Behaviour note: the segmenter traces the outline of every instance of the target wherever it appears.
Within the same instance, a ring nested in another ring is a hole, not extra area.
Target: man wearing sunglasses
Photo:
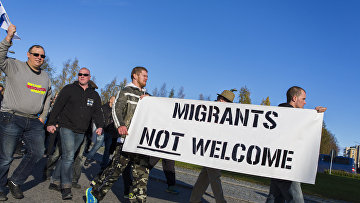
[[[12,44],[12,40],[17,27],[10,24],[6,38],[0,44],[0,67],[6,76],[4,99],[1,105],[0,116],[0,200],[3,201],[7,200],[5,189],[7,184],[14,198],[21,200],[24,196],[20,187],[26,180],[31,173],[33,168],[42,157],[44,152],[44,141],[45,137],[44,126],[44,122],[48,112],[50,104],[51,92],[51,83],[47,73],[39,68],[44,64],[45,52],[41,45],[35,45],[30,48],[27,54],[28,58],[27,62],[23,62],[6,56],[9,48]],[[11,164],[18,139],[22,139],[25,143],[26,153],[22,160],[9,179],[7,179],[9,168]]]
[[[84,138],[84,135],[92,120],[97,127],[96,133],[101,136],[102,132],[102,128],[104,124],[104,120],[101,108],[101,100],[99,95],[95,90],[95,89],[89,82],[91,77],[90,72],[87,68],[80,68],[78,75],[78,80],[71,84],[65,86],[60,92],[49,117],[47,131],[53,133],[56,129],[55,125],[57,124],[60,128],[59,132],[61,143],[61,148],[62,154],[51,177],[49,189],[59,190],[61,187],[62,199],[72,199],[72,191],[71,193],[73,166],[74,156]]]

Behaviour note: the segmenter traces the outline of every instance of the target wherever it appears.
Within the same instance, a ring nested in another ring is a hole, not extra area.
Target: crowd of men
[[[128,132],[135,110],[140,99],[150,95],[145,88],[148,78],[148,70],[143,67],[134,67],[131,72],[131,82],[102,106],[99,94],[95,91],[97,87],[91,80],[91,74],[89,68],[81,68],[78,73],[78,80],[65,86],[52,100],[51,83],[48,74],[40,68],[44,64],[45,50],[41,45],[32,45],[27,52],[28,61],[23,62],[6,56],[17,28],[10,24],[6,38],[0,44],[0,67],[6,76],[6,87],[1,105],[0,116],[0,201],[7,201],[6,185],[15,199],[20,199],[24,198],[21,186],[28,178],[36,164],[45,154],[47,158],[47,162],[44,172],[44,177],[50,180],[49,189],[60,191],[64,201],[72,198],[71,188],[81,188],[77,182],[80,178],[82,165],[88,166],[92,162],[94,155],[104,142],[105,147],[101,164],[101,171],[91,183],[86,192],[86,202],[97,202],[102,200],[121,175],[124,179],[124,197],[128,198],[130,202],[146,202],[147,192],[147,184],[150,171],[160,158],[121,151],[125,139],[131,139]],[[209,184],[212,188],[216,202],[226,202],[220,180],[221,170],[204,167],[201,171],[191,193],[190,202],[200,202]],[[303,198],[300,183],[284,180],[272,179],[270,192],[266,202],[304,202]],[[303,108],[305,104],[306,94],[304,89],[294,86],[287,91],[287,102],[278,106],[294,108]],[[168,186],[166,191],[175,194],[179,193],[175,187],[175,161],[163,159],[162,163]],[[12,162],[14,153],[19,140],[24,142],[26,152],[20,163],[9,178],[8,174],[9,168]],[[225,90],[217,96],[217,102],[233,102],[235,96],[232,91]],[[87,137],[91,137],[93,128],[96,134],[96,143],[83,159],[84,152],[88,146]],[[321,107],[316,107],[317,112],[325,112],[327,108]],[[110,161],[110,154],[114,155]]]

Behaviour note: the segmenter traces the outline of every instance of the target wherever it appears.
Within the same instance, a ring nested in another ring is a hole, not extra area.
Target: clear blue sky
[[[225,89],[239,88],[246,85],[250,90],[253,103],[258,105],[263,98],[270,97],[271,105],[277,105],[285,101],[285,93],[290,86],[297,85],[307,90],[307,108],[313,108],[318,105],[329,107],[324,118],[328,128],[337,137],[340,147],[350,146],[360,144],[359,119],[360,112],[359,108],[360,44],[360,0],[276,0],[272,1],[264,0],[142,0],[39,0],[35,1],[23,0],[2,0],[12,23],[16,25],[18,33],[23,40],[14,42],[15,59],[26,60],[26,50],[33,44],[43,44],[51,63],[60,71],[65,61],[77,57],[81,66],[89,67],[101,88],[116,76],[120,80],[127,77],[134,66],[141,65],[149,68],[148,90],[152,91],[155,87],[159,88],[165,82],[168,89],[173,88],[177,90],[183,85],[187,99],[198,99],[200,93],[215,99],[215,95]],[[1,31],[1,38],[5,37],[5,31]]]

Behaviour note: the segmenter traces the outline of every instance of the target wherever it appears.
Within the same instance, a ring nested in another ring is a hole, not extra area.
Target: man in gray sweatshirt
[[[5,85],[6,87],[3,100],[0,111],[0,201],[7,200],[5,189],[7,184],[14,198],[19,199],[25,198],[20,187],[26,180],[31,173],[34,166],[42,157],[44,153],[44,141],[45,135],[44,126],[44,122],[48,112],[50,104],[51,90],[51,83],[48,74],[40,68],[44,62],[45,54],[44,48],[36,44],[30,48],[27,54],[28,60],[24,62],[11,58],[6,57],[9,48],[12,44],[12,39],[16,30],[15,25],[10,25],[8,29],[8,33],[4,40],[0,43],[0,68],[5,74],[6,81]],[[10,165],[12,161],[17,142],[21,138],[25,143],[26,153],[21,162],[14,171],[11,177],[7,179]]]

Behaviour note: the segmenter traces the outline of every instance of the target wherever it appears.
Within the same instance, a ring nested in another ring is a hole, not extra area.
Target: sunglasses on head
[[[89,74],[88,74],[84,73],[86,74],[82,73],[78,73],[78,76],[89,76]]]
[[[41,58],[45,58],[46,56],[45,55],[41,55],[38,53],[32,53],[28,52],[31,54],[36,57],[40,56]]]

